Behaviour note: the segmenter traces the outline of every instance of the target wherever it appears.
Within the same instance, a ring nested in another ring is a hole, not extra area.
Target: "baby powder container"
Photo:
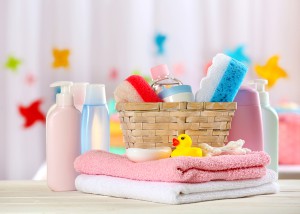
[[[87,86],[86,92],[86,96],[82,111],[81,130],[81,153],[85,153],[86,151],[93,150],[100,150],[109,151],[110,143],[110,123],[108,109],[106,101],[105,85],[101,84],[91,84]]]
[[[245,140],[244,147],[252,150],[253,151],[263,151],[263,135],[262,118],[258,93],[253,89],[249,87],[242,86],[239,90],[235,98],[234,102],[237,102],[237,109],[235,112],[233,119],[231,123],[231,128],[229,132],[228,141],[235,141],[240,139]]]
[[[151,86],[153,89],[157,94],[161,92],[163,89],[168,88],[179,85],[182,85],[182,82],[175,78],[174,78],[171,76],[168,68],[167,65],[163,64],[155,67],[151,68],[151,74],[152,80],[153,82]]]
[[[192,102],[194,101],[194,97],[192,91],[191,86],[187,85],[177,85],[179,86],[174,86],[170,88],[166,88],[161,91],[158,95],[164,102]]]
[[[56,104],[54,108],[51,108],[49,113],[46,118],[46,146],[47,168],[47,183],[49,188],[54,191],[70,191],[75,190],[75,179],[77,175],[74,169],[73,163],[76,157],[80,155],[80,126],[81,114],[75,107],[73,103],[73,97],[71,93],[71,89],[72,82],[56,82],[50,85],[50,87],[54,87],[61,86],[61,93],[56,95]]]
[[[261,108],[262,114],[263,128],[264,150],[265,152],[269,154],[271,158],[271,162],[267,167],[273,170],[278,173],[278,144],[279,138],[278,134],[279,130],[279,121],[278,116],[275,110],[275,109],[270,106],[269,95],[269,93],[265,91],[265,85],[268,84],[268,81],[264,79],[256,79],[258,80],[254,80],[251,84],[255,84],[257,90],[259,94]]]

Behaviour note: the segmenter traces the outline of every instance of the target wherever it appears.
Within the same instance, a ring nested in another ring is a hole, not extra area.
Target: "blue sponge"
[[[210,102],[232,102],[234,99],[244,79],[248,69],[244,64],[232,58],[231,58],[225,71],[220,81],[215,90]]]

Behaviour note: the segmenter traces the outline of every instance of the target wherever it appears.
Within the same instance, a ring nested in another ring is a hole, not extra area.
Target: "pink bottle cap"
[[[237,102],[237,105],[240,106],[258,106],[260,105],[259,100],[259,96],[257,91],[249,87],[245,86],[241,86],[241,87],[238,92],[234,100],[234,102]]]
[[[155,67],[151,68],[151,74],[152,80],[158,80],[164,78],[170,74],[169,70],[166,64],[161,64],[163,65],[159,65]]]

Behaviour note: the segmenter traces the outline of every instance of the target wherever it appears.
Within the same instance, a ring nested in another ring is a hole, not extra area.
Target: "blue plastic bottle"
[[[105,85],[101,84],[91,84],[87,86],[86,92],[86,96],[82,111],[81,130],[81,153],[91,150],[100,150],[109,151],[110,143],[110,126],[108,109],[106,101],[105,89]]]

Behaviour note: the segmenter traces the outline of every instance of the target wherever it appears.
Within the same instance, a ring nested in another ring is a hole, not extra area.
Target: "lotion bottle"
[[[234,114],[231,124],[231,128],[229,132],[228,141],[235,141],[241,139],[245,141],[244,147],[252,150],[253,151],[263,151],[263,129],[261,111],[259,97],[258,92],[250,87],[242,86],[239,90],[233,102],[237,102],[237,109]]]
[[[275,109],[270,106],[269,95],[269,93],[265,91],[265,87],[268,83],[268,81],[264,79],[256,79],[258,80],[254,80],[254,84],[256,84],[256,88],[259,94],[261,110],[262,112],[263,129],[264,143],[264,151],[269,154],[271,158],[271,162],[269,166],[267,167],[278,173],[278,141],[279,135],[278,137],[279,122],[278,115],[275,110]]]
[[[98,150],[109,151],[110,143],[110,123],[108,109],[106,101],[105,85],[101,84],[91,84],[87,86],[85,100],[82,111],[81,130],[81,153],[85,153],[86,151],[93,150]]]
[[[47,183],[49,188],[54,191],[71,191],[75,190],[75,179],[77,175],[74,169],[73,164],[76,157],[80,155],[80,124],[81,116],[80,112],[75,108],[71,91],[72,82],[67,82],[64,81],[60,82],[56,82],[50,85],[50,87],[54,87],[61,86],[61,93],[56,95],[56,104],[54,108],[49,111],[51,112],[47,115],[46,122],[46,147],[47,169]]]

